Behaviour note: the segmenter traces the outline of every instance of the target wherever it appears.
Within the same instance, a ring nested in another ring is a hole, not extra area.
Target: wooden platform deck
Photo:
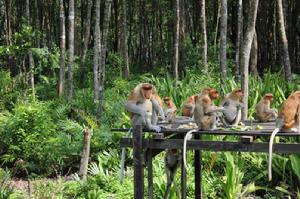
[[[187,142],[187,150],[194,150],[195,186],[195,198],[199,199],[202,198],[201,177],[201,151],[228,151],[251,152],[268,152],[269,143],[268,142],[270,136],[275,127],[275,122],[259,123],[255,121],[245,121],[244,123],[248,130],[245,131],[233,130],[229,128],[222,128],[211,131],[205,131],[199,130],[194,133],[194,139]],[[156,132],[146,130],[141,127],[143,126],[136,126],[132,128],[133,138],[122,138],[120,141],[120,147],[133,147],[134,171],[134,199],[140,199],[144,198],[144,191],[143,158],[146,151],[147,157],[148,181],[148,198],[153,199],[153,192],[152,159],[158,154],[166,149],[172,148],[177,149],[183,149],[183,139],[186,133],[192,129],[196,129],[190,118],[178,117],[173,124],[165,123],[159,123],[162,127],[162,131],[160,132],[163,136],[157,140]],[[300,143],[277,143],[273,145],[273,153],[287,153],[292,154],[296,153],[300,154]],[[185,168],[181,165],[181,198],[186,199],[186,173]],[[210,139],[205,139],[206,135],[219,136],[235,136],[234,141],[213,141]],[[299,137],[300,133],[298,133],[287,131],[276,134],[280,137]],[[112,131],[118,131],[127,132],[129,129],[112,129]],[[255,138],[262,137],[264,141],[257,141],[258,139],[251,140],[251,136]],[[145,132],[149,133],[154,136],[143,137]],[[259,125],[260,129],[256,129]]]

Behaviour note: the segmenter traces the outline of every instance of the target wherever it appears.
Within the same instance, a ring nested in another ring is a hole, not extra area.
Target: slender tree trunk
[[[40,25],[39,19],[40,11],[38,5],[38,0],[36,0],[34,1],[35,7],[35,11],[36,9],[35,16],[36,14],[35,19],[35,27],[38,31],[39,29],[39,23]],[[36,47],[38,47],[39,49],[40,45],[40,40],[38,36],[36,39]]]
[[[224,80],[227,76],[227,60],[226,56],[227,34],[227,0],[221,0],[221,12],[220,31],[220,63],[222,75],[222,79]]]
[[[201,24],[202,40],[202,59],[204,67],[204,72],[206,73],[208,72],[207,59],[207,38],[206,25],[206,21],[205,4],[205,0],[201,0]]]
[[[85,30],[83,40],[83,48],[81,52],[81,61],[80,66],[81,64],[80,73],[80,78],[79,78],[82,85],[84,84],[84,80],[86,79],[87,68],[87,64],[84,64],[87,62],[85,62],[88,49],[88,45],[90,40],[91,20],[91,13],[93,2],[92,0],[88,0],[87,3],[87,13],[86,17]],[[83,29],[82,27],[81,29]]]
[[[236,46],[235,63],[235,75],[236,79],[240,79],[240,55],[241,39],[243,24],[243,12],[242,14],[243,6],[243,0],[239,0],[238,7],[238,12],[237,16],[238,20],[237,25],[237,29]]]
[[[100,48],[100,42],[101,38],[100,31],[100,6],[101,0],[96,0],[95,3],[96,18],[95,19],[94,38],[94,53],[93,64],[94,82],[94,101],[98,101],[99,99],[99,79],[98,74],[99,66]]]
[[[101,48],[99,64],[99,88],[99,115],[101,115],[103,111],[104,105],[104,92],[105,72],[105,68],[106,54],[108,53],[107,46],[108,33],[109,27],[109,23],[111,15],[111,8],[112,0],[106,0],[105,3],[105,9],[103,25],[103,33],[102,37]]]
[[[69,47],[69,51],[68,70],[68,90],[67,95],[68,93],[68,99],[72,99],[73,95],[73,73],[74,55],[74,31],[75,13],[74,4],[74,0],[69,0],[69,18],[68,16],[69,22],[69,41],[68,45]]]
[[[123,76],[126,78],[130,77],[129,76],[129,61],[128,52],[127,33],[127,11],[126,0],[120,0],[121,2],[121,20],[120,24],[121,26],[120,30],[121,28],[120,34],[121,32],[120,39],[120,50],[122,55],[124,67],[123,65]]]
[[[35,92],[34,75],[34,62],[31,47],[32,49],[32,45],[33,41],[31,41],[31,43],[30,47],[28,51],[29,57],[30,74],[30,78],[32,93],[33,97],[35,97]],[[26,12],[27,22],[27,26],[30,26],[30,7],[29,0],[26,0]]]
[[[258,4],[259,0],[250,0],[249,18],[248,19],[247,23],[245,36],[243,41],[242,50],[241,64],[243,69],[242,78],[242,79],[243,99],[244,107],[242,113],[242,119],[245,120],[247,119],[248,109],[248,82],[249,76],[248,78],[249,70],[249,62],[250,56],[251,46],[255,32],[255,27],[257,12]]]
[[[60,32],[61,30],[60,37],[60,67],[59,84],[59,95],[61,98],[64,94],[65,75],[65,44],[66,40],[65,27],[65,16],[64,9],[63,0],[60,0]]]
[[[216,55],[217,45],[217,40],[219,25],[220,16],[221,14],[220,15],[221,9],[221,5],[220,1],[222,0],[217,0],[217,9],[218,7],[217,13],[216,26],[215,31],[214,44],[215,50],[214,54]]]
[[[285,73],[285,77],[288,82],[292,82],[291,66],[289,54],[288,47],[288,42],[285,29],[285,25],[283,11],[282,4],[282,0],[277,0],[278,13],[279,17],[279,29],[280,29],[279,33],[283,49],[283,57]]]
[[[84,133],[84,140],[82,154],[81,158],[80,167],[79,175],[81,178],[81,179],[85,181],[87,177],[88,164],[89,160],[90,151],[90,147],[91,133],[89,129],[85,129],[83,133]]]
[[[91,12],[92,4],[93,4],[92,0],[88,0],[87,9],[86,23],[85,28],[84,40],[82,54],[82,61],[84,61],[85,60],[88,48],[88,46],[90,39],[91,20]]]
[[[179,0],[176,0],[175,9],[176,16],[175,29],[174,47],[174,67],[173,72],[176,85],[177,85],[178,77],[178,73],[179,55],[179,41],[180,21],[180,17],[179,12],[180,14],[180,9]]]
[[[255,30],[252,43],[250,55],[250,68],[254,75],[258,77],[259,76],[257,68],[257,62],[258,46],[257,37],[256,30]]]
[[[5,2],[6,8],[5,12],[6,16],[6,20],[7,32],[6,39],[7,37],[7,45],[11,45],[12,44],[11,37],[12,33],[11,26],[11,18],[10,20],[11,14],[11,10],[12,6],[11,5],[12,1],[10,0],[6,0]]]

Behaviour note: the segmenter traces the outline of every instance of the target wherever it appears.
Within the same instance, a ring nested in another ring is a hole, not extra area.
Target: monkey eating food
[[[166,107],[164,111],[166,119],[168,122],[172,122],[174,121],[176,117],[176,113],[177,109],[174,103],[171,99],[172,98],[166,97],[163,98],[163,99],[165,106]]]

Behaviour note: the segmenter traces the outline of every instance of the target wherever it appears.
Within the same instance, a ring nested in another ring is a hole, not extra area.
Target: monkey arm
[[[162,107],[161,107],[156,99],[153,98],[151,99],[153,107],[155,111],[159,112],[159,113],[162,118],[162,120],[165,120],[165,115]]]
[[[204,109],[204,114],[209,114],[219,112],[223,112],[225,110],[224,107],[210,106]]]

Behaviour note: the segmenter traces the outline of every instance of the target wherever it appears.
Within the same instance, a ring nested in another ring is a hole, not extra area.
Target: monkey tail
[[[124,176],[125,164],[126,149],[124,146],[122,149],[121,155],[120,170],[120,182],[123,183]],[[126,138],[128,138],[130,135],[132,131],[132,127],[131,129],[130,127],[125,137]]]
[[[183,161],[185,169],[187,169],[187,165],[186,154],[186,148],[187,142],[189,139],[190,141],[192,137],[192,133],[197,132],[197,130],[195,129],[191,129],[193,130],[188,131],[184,138],[183,149]]]
[[[279,132],[280,128],[276,127],[278,128],[275,128],[271,135],[269,145],[269,152],[268,167],[268,176],[270,182],[272,179],[272,159],[273,143],[274,139],[277,133]]]

